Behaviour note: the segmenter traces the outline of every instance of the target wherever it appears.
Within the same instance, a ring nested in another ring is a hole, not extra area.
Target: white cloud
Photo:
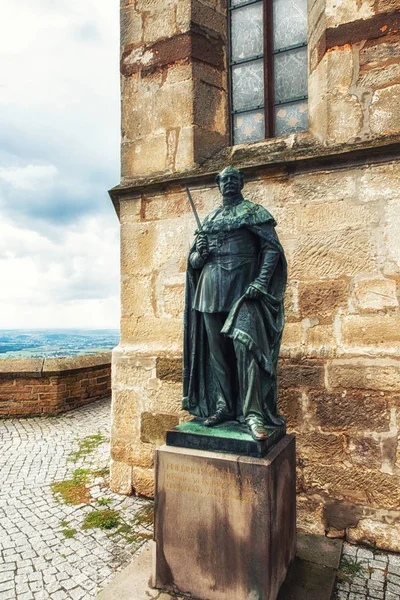
[[[54,327],[81,327],[104,328],[118,327],[119,313],[119,296],[118,292],[119,262],[117,231],[103,218],[92,218],[79,223],[72,229],[68,230],[59,242],[51,240],[31,230],[20,228],[6,222],[0,223],[0,270],[2,285],[0,296],[0,329],[11,328]]]
[[[0,208],[0,328],[65,327],[118,328],[119,314],[119,296],[118,223],[106,191],[119,181],[119,44],[118,40],[119,10],[114,0],[87,0],[73,3],[61,0],[3,0],[0,26]]]
[[[53,185],[58,174],[58,169],[52,165],[37,165],[29,164],[23,167],[14,166],[4,167],[0,167],[0,181],[2,180],[17,189],[26,190],[30,190],[41,189],[45,186]]]

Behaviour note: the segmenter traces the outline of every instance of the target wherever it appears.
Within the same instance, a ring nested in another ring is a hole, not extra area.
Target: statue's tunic
[[[272,216],[261,206],[243,199],[234,206],[221,207],[209,215],[203,223],[203,230],[207,235],[209,246],[209,256],[204,260],[196,250],[194,245],[189,254],[185,302],[184,369],[183,373],[184,389],[183,407],[195,415],[205,417],[224,407],[237,412],[233,416],[261,415],[267,425],[281,425],[283,420],[276,415],[276,365],[284,322],[283,315],[283,296],[286,283],[286,263],[282,249],[274,229],[275,222]],[[256,300],[246,298],[245,293],[250,283],[261,292],[261,298]],[[238,386],[235,390],[230,372],[235,366]],[[234,351],[230,353],[227,343],[231,344]]]

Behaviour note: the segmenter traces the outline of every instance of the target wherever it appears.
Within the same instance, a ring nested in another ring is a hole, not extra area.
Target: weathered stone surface
[[[393,552],[400,552],[400,521],[393,523],[380,523],[375,520],[366,518],[368,519],[361,519],[356,527],[347,529],[347,538],[349,542],[356,544],[361,544],[370,545],[378,548],[382,550],[387,550]]]
[[[171,10],[171,7],[165,7],[163,6],[157,10],[147,11],[143,13],[143,41],[146,43],[150,43],[160,39],[172,37],[176,32],[175,10]]]
[[[299,531],[313,534],[324,535],[325,527],[323,520],[323,503],[320,497],[309,494],[305,495],[301,493],[297,495],[297,512],[296,519],[298,532]]]
[[[166,219],[187,213],[191,214],[191,209],[185,192],[183,191],[176,192],[163,195],[144,196],[143,204],[144,220],[148,221]],[[192,193],[198,211],[202,210],[202,204],[198,197],[197,190],[193,190]]]
[[[110,489],[114,492],[121,494],[127,495],[131,494],[132,490],[132,466],[122,462],[118,462],[111,460],[110,481]]]
[[[345,458],[345,453],[344,440],[342,435],[325,434],[314,431],[310,433],[299,435],[297,439],[297,449],[298,457],[303,461],[305,460],[311,462],[317,461],[322,464],[330,464],[334,461],[343,461]]]
[[[400,83],[386,88],[378,90],[374,93],[370,107],[370,122],[372,134],[392,134],[400,132],[400,113],[396,108],[400,102]]]
[[[159,339],[168,340],[162,350],[176,352],[181,351],[182,347],[182,320],[177,318],[171,319],[159,319],[155,318],[137,319],[121,317],[121,336],[127,344],[136,344],[143,351],[155,351],[159,346]]]
[[[132,481],[134,493],[138,495],[150,498],[154,497],[154,469],[147,469],[138,467],[134,467],[132,473]]]
[[[287,421],[287,427],[288,431],[297,430],[301,424],[302,420],[301,401],[302,395],[300,391],[293,389],[279,389],[278,394],[278,413],[283,415]]]
[[[354,1],[334,0],[326,0],[326,6],[325,10],[327,27],[335,27],[343,23],[347,23],[359,19],[365,19],[374,15],[375,13],[375,4],[374,0],[365,0],[359,3]]]
[[[131,388],[134,382],[132,382],[128,389],[118,389],[119,386],[114,385],[112,400],[112,427],[121,434],[129,433],[135,431],[138,426],[138,422],[140,411],[138,408],[138,403],[140,396],[140,391]]]
[[[371,242],[370,234],[366,231],[335,232],[322,234],[306,234],[299,236],[290,267],[290,275],[295,278],[314,280],[319,277],[324,278],[339,278],[354,275],[361,271],[372,271],[375,265],[375,249]]]
[[[167,166],[167,149],[166,136],[164,133],[160,135],[144,138],[136,142],[126,142],[121,144],[121,161],[122,177],[128,179],[137,176],[141,176],[164,171]]]
[[[138,434],[134,431],[131,432],[127,431],[123,433],[113,428],[112,433],[111,458],[115,461],[120,462],[146,470],[152,468],[154,463],[154,446],[140,442]]]
[[[348,457],[352,464],[377,470],[381,468],[382,464],[381,446],[381,442],[371,437],[351,437],[347,439],[347,445]]]
[[[359,134],[362,128],[363,118],[362,107],[358,99],[355,95],[345,94],[333,92],[327,96],[327,138],[329,141],[342,142],[347,142]]]
[[[157,480],[155,526],[156,557],[154,579],[155,586],[175,592],[183,590],[201,598],[238,600],[252,596],[275,600],[296,548],[295,501],[295,458],[294,437],[286,436],[262,459],[164,446],[156,453],[156,468]]]
[[[389,193],[391,193],[391,197],[386,206],[386,222],[385,231],[386,253],[386,259],[383,274],[399,276],[400,271],[400,249],[397,243],[398,224],[400,221],[400,205],[399,201],[400,193],[400,187],[394,189],[395,185],[389,187]],[[394,183],[398,183],[397,178]]]
[[[286,323],[282,338],[282,348],[283,352],[292,348],[298,348],[302,343],[303,332],[301,323]]]
[[[151,379],[155,377],[155,372],[156,358],[149,356],[145,356],[127,352],[121,351],[118,348],[113,351],[113,383],[114,389],[122,389],[136,387],[140,389],[149,386]]]
[[[123,317],[155,317],[155,303],[154,294],[151,286],[153,278],[149,275],[131,275],[126,274],[121,277],[121,313]]]
[[[359,78],[358,85],[361,87],[375,89],[384,88],[393,83],[397,83],[400,77],[400,63],[396,63],[392,64],[387,64],[384,68],[380,67],[363,72]]]
[[[305,352],[308,357],[333,357],[336,353],[337,341],[335,331],[332,324],[325,325],[323,324],[314,324],[310,318],[311,323],[310,327],[306,327],[306,341]]]
[[[323,509],[323,521],[326,529],[331,530],[333,529],[337,531],[345,530],[349,527],[355,527],[357,524],[363,511],[363,509],[352,503],[342,500],[335,500],[329,499],[324,502]]]
[[[315,465],[304,467],[304,479],[307,492],[326,493],[333,498],[350,500],[356,504],[368,505],[378,508],[384,508],[393,509],[398,508],[400,500],[400,480],[398,475],[389,475],[367,469],[360,469],[356,467],[346,467],[342,465]]]
[[[348,300],[349,282],[345,279],[334,279],[332,280],[325,280],[301,282],[299,286],[299,312],[301,317],[314,317],[318,318],[320,322],[330,322],[340,306],[345,306]]]
[[[141,442],[150,443],[157,445],[161,445],[165,443],[166,431],[175,427],[179,423],[179,419],[177,415],[157,412],[158,413],[142,412],[141,415],[140,436]]]
[[[364,389],[392,391],[398,391],[400,387],[400,361],[389,359],[348,358],[350,359],[339,359],[327,362],[327,383],[330,388],[353,389]]]
[[[44,361],[44,359],[9,359],[5,360],[0,360],[0,371],[1,377],[8,376],[12,378],[15,378],[19,376],[26,377],[41,377]]]
[[[182,383],[176,383],[168,381],[159,381],[157,388],[153,391],[148,393],[148,397],[147,408],[154,412],[166,412],[179,414],[181,418],[189,416],[187,412],[182,411]]]
[[[157,306],[158,312],[161,317],[182,319],[184,310],[184,281],[180,282],[176,281],[176,282],[167,283],[162,286],[162,290],[157,300]],[[185,275],[179,276],[179,280],[183,280]]]
[[[314,361],[291,362],[286,360],[279,361],[278,377],[279,383],[279,387],[284,388],[319,388],[324,386],[324,367],[320,362]]]
[[[384,68],[386,61],[393,59],[398,59],[400,44],[398,40],[394,37],[386,39],[371,40],[364,45],[362,49],[360,49],[360,64],[361,68],[374,68],[380,65]],[[399,0],[394,0],[397,4]]]
[[[159,379],[169,381],[180,383],[182,380],[182,358],[176,358],[158,357],[156,363],[156,374]]]
[[[357,195],[356,182],[353,171],[335,172],[334,171],[321,174],[317,173],[300,173],[293,178],[289,191],[298,202],[306,201],[307,205],[314,203],[320,204],[322,198],[325,203],[331,202],[336,203],[341,201],[352,202]]]
[[[354,390],[335,393],[328,393],[321,391],[311,391],[308,395],[318,422],[324,431],[388,431],[390,416],[388,406],[388,402],[386,398],[378,393]]]
[[[372,348],[374,352],[385,352],[398,355],[400,351],[400,320],[399,316],[396,312],[395,314],[384,314],[378,320],[375,315],[352,315],[344,316],[341,322],[343,346],[348,349],[356,350],[354,349]]]
[[[120,18],[120,34],[121,46],[122,48],[129,44],[139,44],[142,40],[143,36],[142,15],[138,12],[134,6],[130,5],[121,9]]]
[[[372,277],[358,279],[354,282],[353,293],[353,300],[357,309],[369,312],[391,308],[398,308],[397,290],[396,281],[392,279]]]
[[[380,217],[379,207],[373,203],[367,204],[352,203],[347,201],[342,200],[337,202],[325,202],[302,205],[296,207],[298,215],[299,230],[306,232],[312,232],[333,231],[355,229],[365,229],[370,227],[379,223]]]

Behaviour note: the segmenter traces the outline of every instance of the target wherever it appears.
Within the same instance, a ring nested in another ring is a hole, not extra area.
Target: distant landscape
[[[62,357],[107,352],[119,344],[119,330],[112,329],[98,330],[65,329],[39,330],[0,330],[0,359],[13,358],[31,358]]]

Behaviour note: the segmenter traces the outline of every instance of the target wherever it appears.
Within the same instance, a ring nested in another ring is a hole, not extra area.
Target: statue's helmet
[[[244,176],[243,172],[236,168],[231,166],[228,166],[216,176],[216,181],[219,187],[220,185],[220,180],[223,175],[231,174],[236,176],[240,181],[240,189],[242,189],[244,184]]]

